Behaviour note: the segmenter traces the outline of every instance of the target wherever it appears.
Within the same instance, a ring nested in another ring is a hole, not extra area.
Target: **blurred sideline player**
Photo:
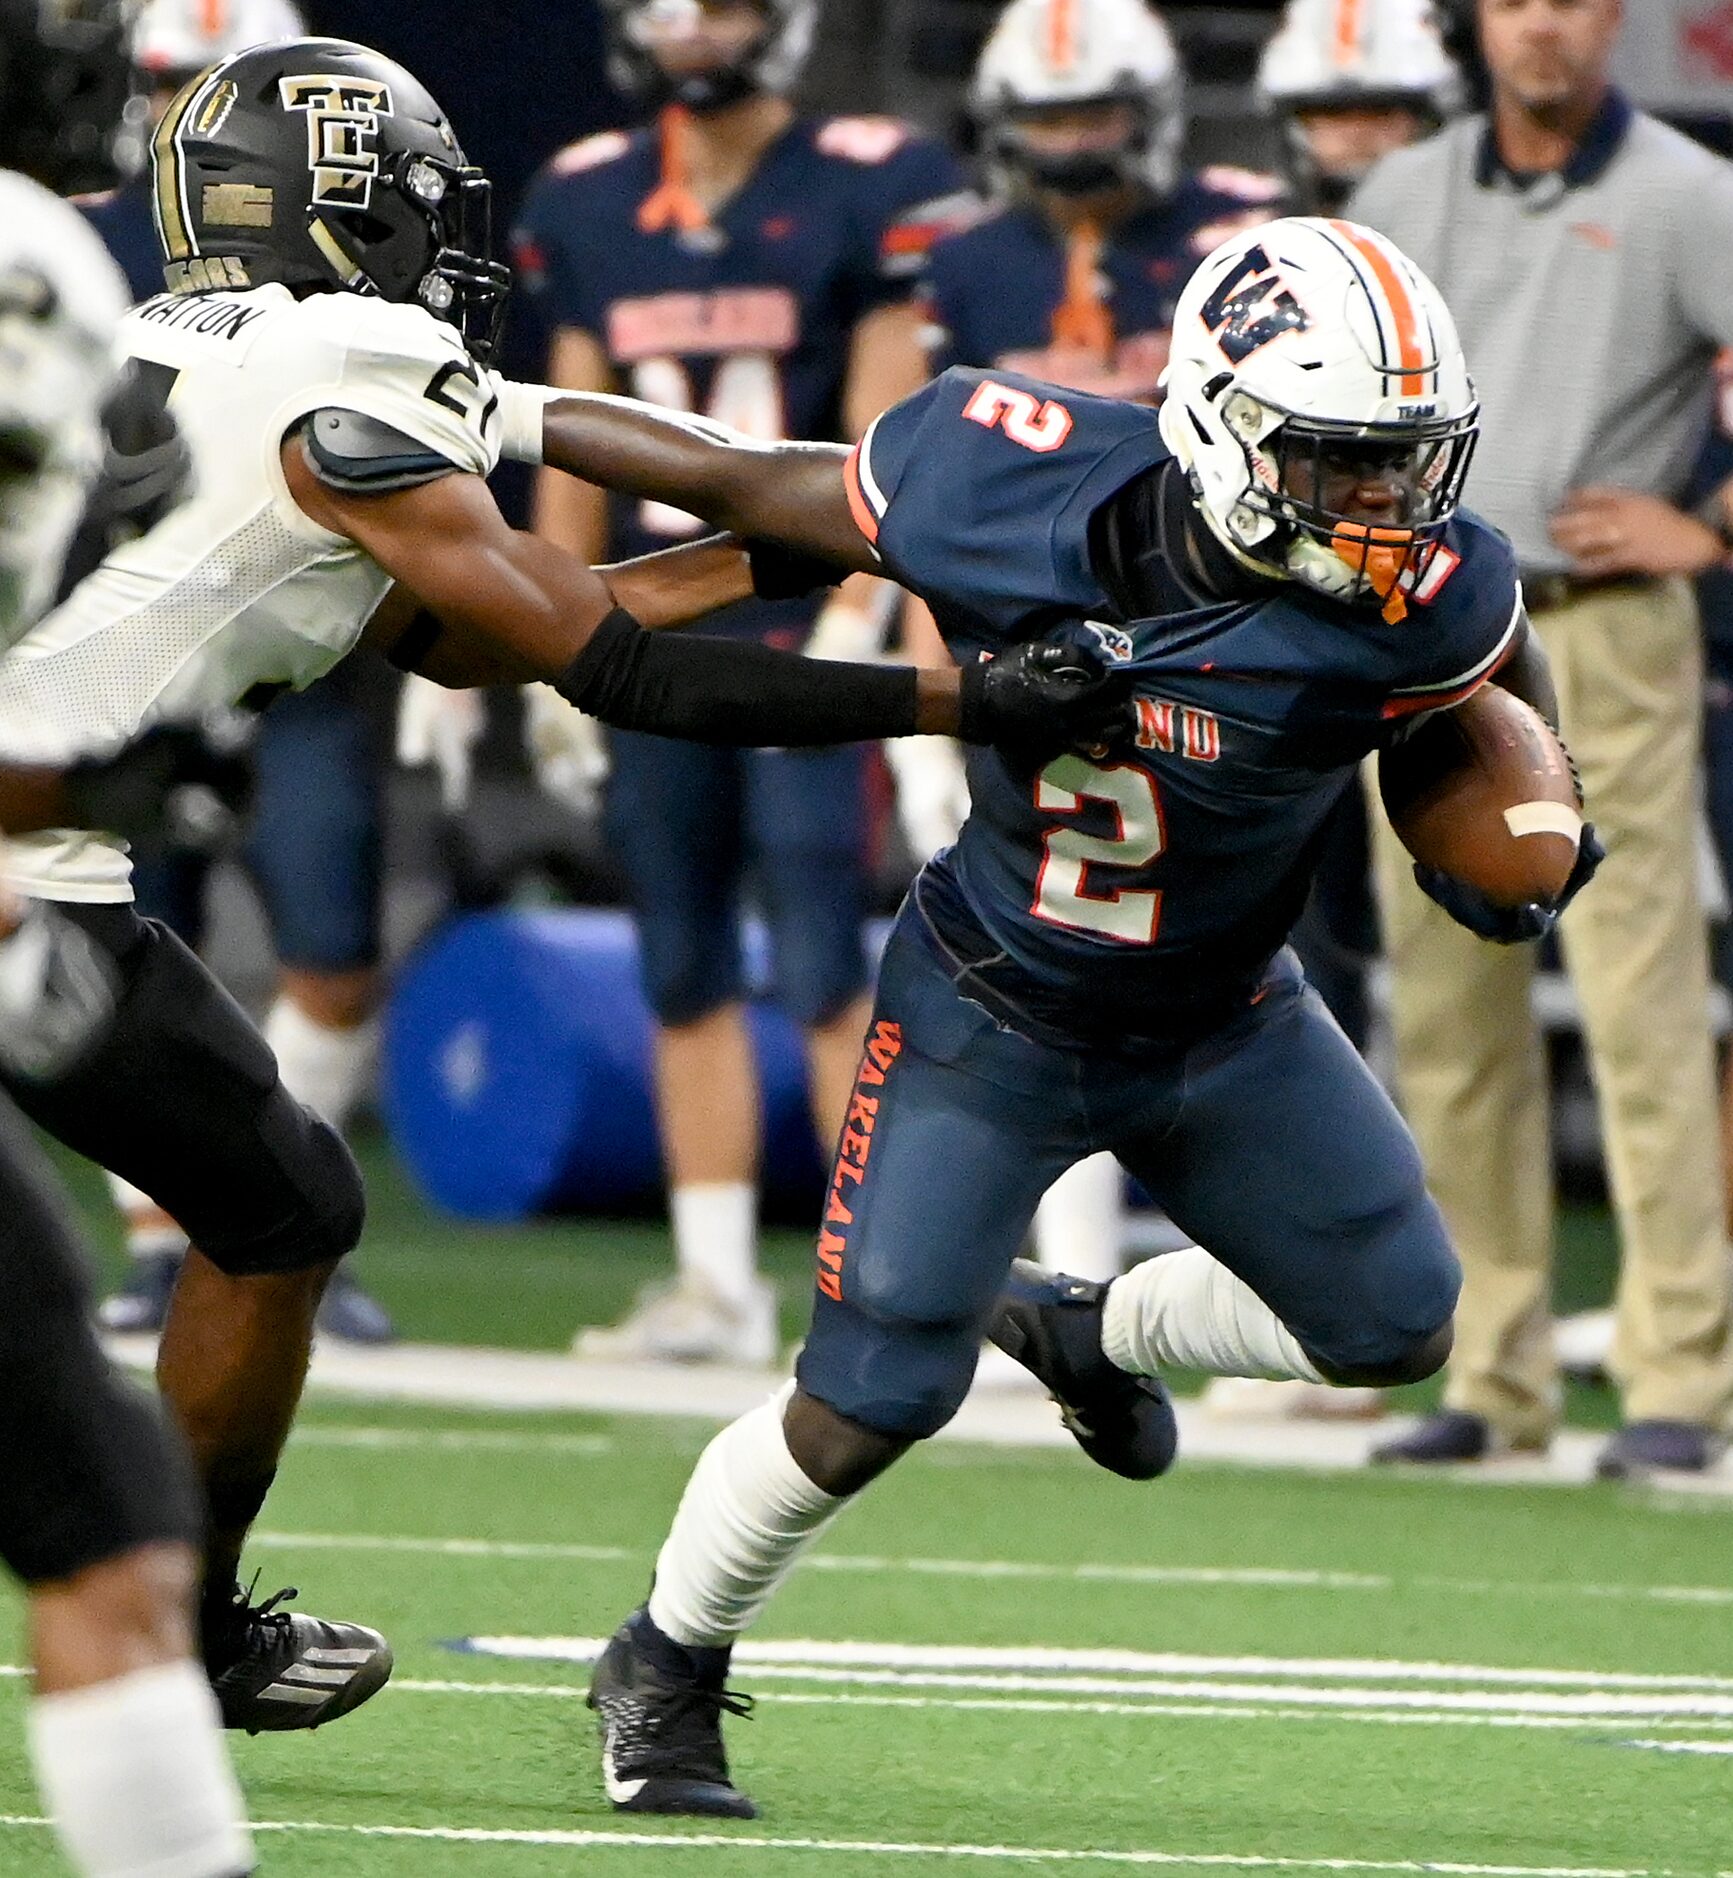
[[[554,158],[529,196],[518,235],[520,264],[552,336],[551,383],[578,390],[611,390],[715,418],[761,438],[853,436],[924,377],[910,297],[939,200],[960,191],[961,173],[947,151],[893,118],[804,118],[790,101],[815,28],[816,0],[610,0],[614,75],[659,115],[648,129],[591,137]],[[757,1080],[743,1006],[742,903],[750,896],[764,911],[772,943],[774,993],[805,1031],[816,1131],[828,1144],[843,1123],[868,1008],[862,928],[868,907],[867,749],[731,752],[613,732],[604,826],[630,881],[648,999],[656,1019],[656,1086],[677,1268],[620,1326],[583,1330],[573,1346],[586,1357],[766,1363],[777,1353],[775,1296],[756,1274]],[[669,504],[610,502],[601,491],[558,476],[543,479],[538,512],[541,532],[582,559],[622,559],[695,535],[698,521]],[[737,608],[702,629],[841,657],[878,650],[894,597],[862,577],[825,604],[802,600]]]
[[[1462,105],[1461,72],[1444,45],[1432,0],[1289,0],[1280,25],[1261,56],[1255,89],[1261,102],[1279,121],[1283,139],[1283,161],[1295,213],[1336,214],[1380,158],[1433,132]]]
[[[935,364],[1009,369],[1092,394],[1156,403],[1178,294],[1200,260],[1226,237],[1268,216],[1280,186],[1272,178],[1229,167],[1183,172],[1183,75],[1167,26],[1140,0],[1012,0],[983,49],[970,97],[999,206],[973,227],[941,238],[931,254],[924,299]],[[1111,1155],[1084,1160],[1061,1176],[1036,1210],[1036,1254],[1047,1268],[1102,1282],[1122,1268],[1124,1175]],[[989,1350],[983,1357],[984,1377],[1025,1379],[1026,1372]]]
[[[1058,616],[1108,652],[1135,683],[1138,736],[1101,760],[971,760],[972,811],[958,844],[925,868],[906,901],[881,969],[872,1025],[820,1230],[812,1326],[790,1386],[719,1434],[699,1460],[656,1564],[648,1601],[615,1634],[592,1680],[607,1795],[620,1810],[750,1816],[720,1739],[730,1650],[805,1549],[862,1487],[953,1415],[969,1389],[982,1328],[1041,1377],[1092,1459],[1138,1479],[1171,1463],[1176,1432],[1160,1366],[1386,1387],[1434,1373],[1448,1356],[1460,1273],[1411,1135],[1286,950],[1327,815],[1363,759],[1494,678],[1552,716],[1557,705],[1504,537],[1458,507],[1480,412],[1444,299],[1394,245],[1351,223],[1287,218],[1233,238],[1204,262],[1180,297],[1161,413],[1006,373],[954,369],[882,416],[854,452],[730,443],[612,400],[556,402],[543,423],[546,460],[852,568],[882,570],[928,601],[956,657],[996,663]],[[1105,1287],[1013,1261],[1041,1194],[1068,1165],[1111,1149],[1198,1245],[1150,1259]],[[1419,868],[1420,884],[1481,937],[1515,944],[1547,931],[1599,861],[1587,829],[1558,904],[1501,911],[1460,880]]]
[[[0,662],[0,747],[14,760],[60,765],[174,715],[204,715],[271,686],[307,686],[362,642],[453,687],[543,679],[606,722],[721,741],[820,743],[925,732],[1061,746],[1095,743],[1125,721],[1126,688],[1095,660],[1058,644],[1035,645],[971,673],[836,664],[645,629],[679,624],[758,589],[805,590],[799,560],[712,541],[600,573],[505,523],[484,481],[504,453],[541,460],[543,396],[490,371],[510,276],[489,252],[490,188],[428,93],[402,68],[352,43],[309,38],[224,59],[177,95],[153,138],[157,210],[172,287],[123,318],[118,348],[176,421],[193,457],[193,493],[145,537],[118,548]],[[283,1087],[271,1049],[194,954],[132,906],[126,843],[115,835],[56,828],[9,845],[10,884],[80,929],[116,979],[116,1020],[107,1035],[52,1086],[0,1071],[15,1102],[52,1135],[148,1191],[192,1236],[158,1349],[157,1378],[190,1443],[207,1500],[200,1646],[227,1725],[254,1730],[312,1729],[349,1712],[385,1684],[393,1655],[378,1632],[283,1610],[288,1591],[256,1603],[238,1586],[240,1551],[269,1490],[302,1392],[319,1297],[364,1223],[363,1184],[340,1135]]]
[[[1457,107],[1461,92],[1460,72],[1442,44],[1430,0],[1291,0],[1279,29],[1266,48],[1258,69],[1258,97],[1281,125],[1283,168],[1293,213],[1334,214],[1377,158],[1432,132]],[[1366,1051],[1371,1035],[1370,969],[1378,950],[1378,925],[1372,890],[1369,828],[1364,793],[1357,779],[1331,818],[1310,898],[1292,939],[1308,976],[1357,1048]],[[1302,1382],[1221,1377],[1205,1390],[1205,1403],[1218,1415],[1375,1418],[1385,1410],[1380,1392],[1324,1389]]]
[[[61,1196],[16,1111],[0,1097],[0,1432],[6,1460],[0,1499],[0,1558],[26,1584],[33,1687],[27,1715],[28,1748],[39,1790],[71,1868],[87,1878],[239,1878],[254,1866],[240,1797],[222,1742],[214,1700],[194,1654],[191,1622],[201,1518],[186,1459],[158,1407],[104,1361],[90,1326],[83,1253]],[[114,0],[73,10],[0,0],[0,649],[12,645],[52,595],[64,552],[104,463],[103,406],[115,382],[111,345],[125,298],[120,275],[75,215],[49,192],[96,188],[143,158],[141,124],[129,112],[125,9]],[[0,894],[0,1063],[38,1081],[53,1081],[90,1049],[113,1016],[113,987],[83,935],[49,911]],[[57,791],[51,777],[0,771],[0,826],[17,824],[33,798]],[[61,783],[64,814],[79,814],[81,791]]]
[[[279,992],[262,1025],[289,1091],[342,1131],[370,1084],[376,1055],[382,802],[378,687],[367,664],[357,661],[303,692],[285,695],[263,716],[253,748],[257,770],[252,820],[242,857],[258,892],[280,965]],[[153,124],[186,81],[217,60],[251,45],[297,37],[305,29],[289,0],[148,0],[134,28],[133,58],[150,92]],[[137,1188],[110,1175],[134,1266],[124,1285],[100,1306],[101,1322],[116,1331],[160,1331],[188,1240],[184,1232]],[[134,885],[142,915],[161,919],[195,950],[204,936],[210,866],[206,856],[173,848],[152,850],[135,867]],[[140,176],[84,209],[127,274],[135,301],[160,293],[164,274],[147,176]],[[320,1302],[319,1329],[329,1335],[366,1344],[390,1340],[390,1320],[343,1269]]]

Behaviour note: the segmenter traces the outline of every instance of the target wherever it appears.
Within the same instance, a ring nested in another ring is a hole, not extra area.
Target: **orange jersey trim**
[[[844,463],[845,490],[852,517],[867,541],[876,547],[879,537],[879,522],[865,496],[860,479],[859,460],[862,446],[857,445],[849,454]]]

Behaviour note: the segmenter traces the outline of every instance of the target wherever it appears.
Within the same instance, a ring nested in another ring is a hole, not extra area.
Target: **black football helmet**
[[[466,159],[440,106],[406,69],[357,43],[313,37],[252,48],[213,65],[176,94],[153,140],[154,204],[169,290],[186,293],[281,283],[298,292],[345,289],[421,305],[460,328],[471,353],[484,364],[493,357],[511,276],[491,255],[491,183]]]
[[[21,171],[61,195],[91,193],[115,187],[137,173],[144,163],[149,110],[135,83],[129,48],[138,0],[0,0],[0,167]]]
[[[609,46],[608,72],[613,85],[653,111],[674,103],[700,114],[718,110],[758,93],[785,95],[794,89],[809,56],[817,22],[818,0],[754,0],[764,16],[764,30],[737,60],[724,66],[678,78],[667,74],[646,42],[645,29],[659,9],[696,6],[700,0],[604,0]]]

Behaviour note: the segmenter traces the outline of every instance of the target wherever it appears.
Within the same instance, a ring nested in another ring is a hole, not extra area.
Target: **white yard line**
[[[1486,1727],[1555,1731],[1629,1726],[1628,1716],[1543,1715],[1421,1710],[1348,1710],[1277,1705],[1229,1705],[1213,1702],[1115,1701],[1009,1696],[973,1697],[779,1689],[765,1699],[770,1706],[862,1707],[867,1708],[1025,1714],[1368,1724],[1372,1725]],[[588,1692],[582,1684],[477,1682],[442,1679],[396,1679],[388,1687],[397,1694],[528,1697],[565,1701],[581,1700]],[[1732,1725],[1690,1716],[1676,1721],[1646,1717],[1649,1727],[1701,1730]],[[755,1671],[755,1679],[774,1672]]]
[[[1733,1607],[1733,1586],[1689,1586],[1455,1579],[1427,1576],[1404,1580],[1389,1575],[1247,1567],[1148,1566],[1098,1562],[1055,1563],[1017,1560],[945,1559],[819,1553],[801,1561],[801,1569],[825,1572],[955,1577],[968,1579],[1213,1586],[1302,1591],[1360,1592],[1427,1591],[1449,1596],[1478,1595],[1535,1598],[1585,1597],[1600,1600]],[[284,1549],[375,1551],[440,1556],[593,1562],[650,1562],[654,1554],[621,1547],[455,1537],[273,1532],[254,1533],[252,1543]]]
[[[1098,1863],[1146,1867],[1415,1875],[1420,1878],[1442,1873],[1448,1878],[1689,1878],[1685,1874],[1653,1868],[1500,1865],[1458,1862],[1351,1858],[1312,1858],[1262,1854],[1190,1853],[1168,1850],[1111,1850],[924,1842],[834,1840],[749,1834],[507,1829],[345,1824],[300,1821],[254,1822],[254,1833],[332,1834],[449,1842],[587,1848],[743,1850],[898,1857],[946,1858],[1053,1863]],[[39,1828],[48,1823],[38,1817],[0,1815],[0,1827]]]
[[[1733,1755],[1733,1741],[1642,1739],[1635,1739],[1619,1743],[1625,1747],[1681,1754],[1726,1756]]]
[[[599,1434],[551,1433],[475,1430],[420,1430],[382,1426],[353,1426],[302,1424],[290,1436],[291,1445],[300,1447],[414,1452],[423,1450],[445,1453],[528,1453],[590,1457],[613,1454],[617,1445],[611,1437]]]
[[[736,1647],[733,1661],[743,1667],[786,1665],[866,1668],[876,1670],[956,1670],[1039,1673],[1236,1676],[1263,1675],[1356,1682],[1421,1681],[1482,1685],[1671,1691],[1698,1690],[1733,1695],[1733,1678],[1694,1674],[1676,1675],[1498,1666],[1376,1658],[1295,1658],[1261,1655],[1233,1656],[1036,1645],[993,1646],[908,1644],[893,1642],[747,1638]],[[597,1637],[476,1636],[463,1639],[464,1647],[478,1654],[539,1660],[593,1662],[607,1641]]]

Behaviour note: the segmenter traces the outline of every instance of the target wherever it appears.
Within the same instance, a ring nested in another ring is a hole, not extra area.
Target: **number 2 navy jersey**
[[[1073,621],[1136,674],[1136,745],[1093,763],[1069,754],[1040,767],[989,752],[971,753],[972,812],[955,847],[934,860],[915,890],[936,935],[1025,1013],[1071,1040],[1158,1039],[1201,1033],[1253,998],[1303,903],[1317,836],[1357,764],[1417,711],[1462,701],[1517,647],[1523,616],[1514,560],[1502,535],[1462,513],[1397,609],[1345,605],[1294,585],[1270,583],[1266,594],[1212,603],[1184,586],[1161,549],[1179,541],[1190,501],[1150,411],[1013,376],[955,368],[878,419],[848,463],[850,506],[890,575],[928,600],[954,656],[970,661]],[[1157,521],[1150,530],[1159,612],[1122,617],[1101,577],[1098,520],[1114,499],[1149,492]]]
[[[1113,231],[1094,256],[1081,261],[1093,280],[1073,282],[1074,254],[1033,205],[1010,203],[968,228],[941,236],[933,248],[923,286],[923,303],[936,333],[935,362],[1007,369],[1099,395],[1153,401],[1167,358],[1174,309],[1179,293],[1201,259],[1236,231],[1270,215],[1281,186],[1272,179],[1236,169],[1210,169],[1184,177],[1172,197],[1146,206]],[[1061,309],[1079,292],[1099,307],[1102,329],[1095,344],[1081,341],[1054,323]]]
[[[944,147],[891,118],[799,119],[764,152],[750,178],[702,229],[644,229],[645,209],[663,184],[659,129],[605,134],[574,145],[543,170],[525,202],[516,241],[520,273],[548,329],[580,328],[602,343],[619,390],[655,404],[702,413],[762,439],[843,437],[842,405],[854,329],[866,314],[910,296],[940,215],[962,187],[957,162]],[[697,521],[666,505],[613,501],[610,556],[623,558],[659,549],[700,530]],[[715,616],[722,628],[803,632],[815,606],[805,601],[773,606],[752,602]]]

